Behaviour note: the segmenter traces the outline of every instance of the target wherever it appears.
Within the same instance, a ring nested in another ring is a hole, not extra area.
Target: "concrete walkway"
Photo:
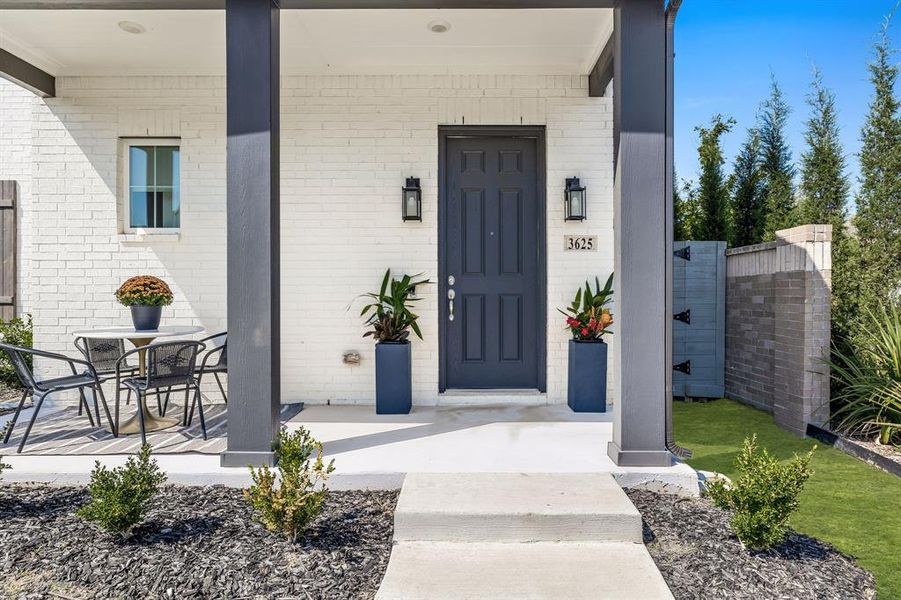
[[[642,518],[610,474],[569,474],[485,473],[431,474],[413,473],[406,477],[395,513],[395,541],[387,571],[377,595],[378,600],[509,599],[599,599],[672,600],[670,592],[642,542]]]

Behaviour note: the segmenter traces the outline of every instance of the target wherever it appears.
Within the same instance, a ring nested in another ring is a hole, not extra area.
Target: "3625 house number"
[[[566,235],[564,241],[564,251],[596,251],[598,247],[597,236],[588,236]]]

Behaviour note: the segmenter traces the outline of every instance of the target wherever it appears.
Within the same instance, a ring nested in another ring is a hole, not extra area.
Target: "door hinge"
[[[674,251],[673,253],[675,257],[685,259],[683,260],[690,261],[691,259],[691,255],[690,246],[686,246],[682,248]]]
[[[687,309],[679,313],[674,314],[673,317],[674,320],[684,322],[682,323],[691,324],[691,309]]]
[[[686,361],[673,365],[673,370],[689,375],[691,374],[691,360],[686,360]]]

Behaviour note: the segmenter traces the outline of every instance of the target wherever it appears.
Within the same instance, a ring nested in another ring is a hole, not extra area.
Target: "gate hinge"
[[[691,360],[686,360],[686,361],[673,365],[673,370],[689,375],[691,374]]]
[[[674,320],[684,322],[682,323],[691,324],[691,309],[687,309],[679,313],[674,314],[673,317]]]
[[[686,246],[682,248],[674,251],[673,253],[675,257],[683,259],[689,261],[691,260],[691,255],[690,246]]]

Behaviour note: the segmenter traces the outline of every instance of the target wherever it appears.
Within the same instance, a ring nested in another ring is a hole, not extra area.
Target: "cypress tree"
[[[760,243],[763,239],[766,223],[766,209],[761,168],[760,136],[758,130],[753,128],[748,131],[748,136],[735,159],[730,186],[733,195],[731,237],[730,242],[733,247]]]
[[[859,292],[858,297],[862,309],[878,310],[891,299],[896,298],[901,287],[901,120],[899,116],[899,100],[894,91],[899,71],[892,59],[893,50],[888,31],[890,22],[887,18],[875,47],[875,56],[869,67],[873,93],[862,134],[862,149],[860,153],[861,180],[857,201],[858,210],[854,220],[857,231],[859,246],[856,269]]]
[[[721,115],[715,115],[709,127],[696,127],[700,137],[700,143],[698,148],[701,171],[698,184],[698,201],[700,210],[697,231],[693,232],[697,240],[727,240],[729,232],[729,191],[723,169],[725,163],[721,141],[722,136],[730,131],[735,122],[732,118],[726,119]]]
[[[684,241],[698,239],[696,235],[700,212],[697,194],[689,182],[683,180],[681,187],[677,185],[674,177],[674,241]]]
[[[807,147],[801,158],[801,173],[799,219],[802,223],[831,224],[833,229],[832,259],[832,322],[833,338],[840,344],[849,337],[850,327],[858,312],[857,301],[858,289],[852,266],[856,245],[844,234],[850,185],[846,173],[846,160],[841,143],[834,95],[824,84],[821,72],[815,68],[810,92],[806,100],[811,112],[806,124],[805,140]]]
[[[807,99],[811,114],[806,123],[805,141],[808,147],[801,157],[801,174],[799,218],[802,223],[833,224],[833,235],[841,235],[846,218],[846,206],[850,187],[846,174],[846,162],[839,137],[839,129],[834,95],[824,84],[820,70],[815,68],[813,81]]]
[[[791,151],[785,138],[785,129],[790,112],[781,89],[773,75],[771,82],[771,95],[763,104],[760,117],[759,132],[761,144],[762,168],[767,212],[764,238],[770,240],[775,238],[775,231],[794,226],[796,217],[793,182],[795,171],[792,161]]]

